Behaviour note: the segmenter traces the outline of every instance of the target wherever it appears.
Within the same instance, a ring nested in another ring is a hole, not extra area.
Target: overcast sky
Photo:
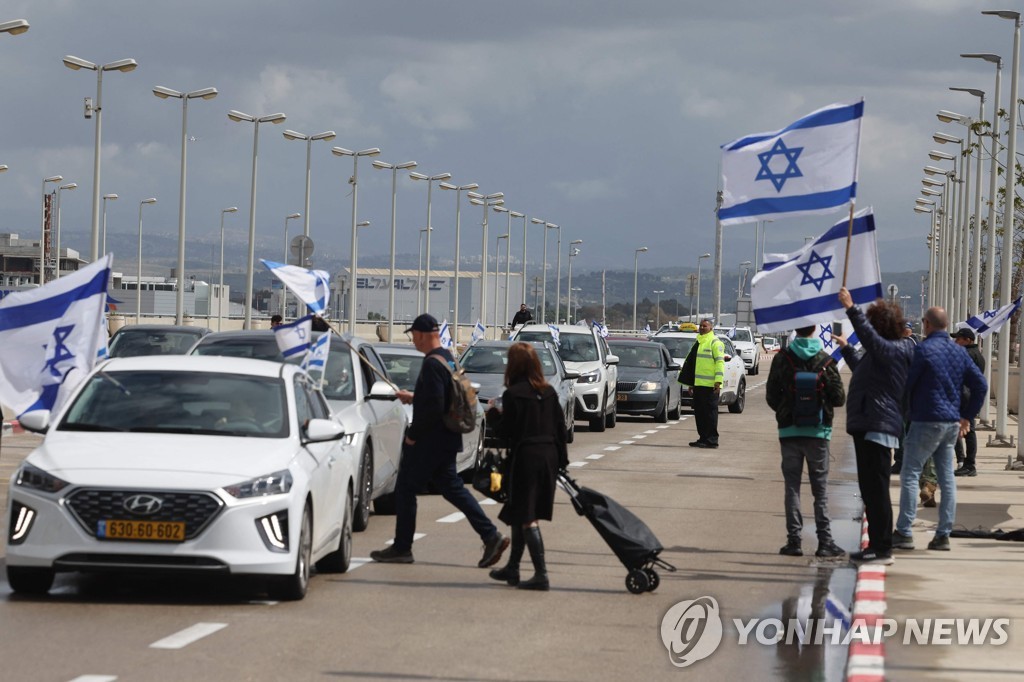
[[[634,248],[648,246],[641,266],[689,265],[714,246],[714,208],[721,145],[745,134],[777,129],[828,103],[865,98],[858,207],[875,206],[883,271],[927,268],[928,218],[912,211],[935,130],[958,135],[965,129],[935,120],[939,108],[975,115],[979,101],[948,86],[993,90],[995,70],[989,63],[959,58],[960,52],[994,52],[1004,56],[1003,107],[1008,100],[1013,23],[979,13],[1013,4],[946,0],[734,0],[531,1],[497,2],[193,0],[138,2],[102,0],[6,0],[0,20],[27,18],[32,28],[22,36],[0,36],[0,162],[11,167],[0,178],[0,231],[39,236],[41,178],[59,173],[80,188],[63,196],[63,230],[88,230],[91,214],[94,121],[82,118],[83,98],[97,93],[95,73],[64,68],[64,54],[102,63],[131,57],[140,65],[134,72],[104,76],[102,192],[121,195],[108,209],[108,231],[135,234],[140,198],[158,197],[146,210],[146,233],[177,233],[181,102],[153,97],[152,86],[192,90],[214,85],[221,93],[212,101],[192,100],[189,109],[187,235],[215,240],[222,207],[239,206],[228,219],[229,241],[243,243],[248,229],[253,127],[228,120],[229,108],[259,116],[284,111],[284,125],[261,125],[256,221],[263,257],[280,258],[286,214],[303,210],[306,144],[283,139],[285,127],[309,134],[334,129],[337,139],[313,144],[311,230],[318,252],[349,258],[352,159],[331,156],[330,147],[382,148],[381,161],[417,161],[423,174],[451,172],[455,183],[479,183],[482,192],[503,191],[509,208],[562,225],[562,240],[584,239],[576,269],[632,268]],[[359,169],[358,219],[373,221],[361,234],[360,258],[388,254],[392,176],[362,160]],[[400,176],[398,188],[399,252],[415,254],[418,230],[426,224],[427,186]],[[767,236],[767,251],[791,251],[841,217],[837,215],[772,223]],[[433,191],[434,257],[454,252],[455,193]],[[724,272],[755,255],[753,224],[726,228]],[[463,200],[463,254],[480,254],[480,209]],[[540,263],[541,230],[531,224],[528,261]],[[492,213],[490,249],[508,218]],[[513,253],[521,249],[522,220],[513,221]],[[115,266],[134,262],[134,254],[115,254]]]

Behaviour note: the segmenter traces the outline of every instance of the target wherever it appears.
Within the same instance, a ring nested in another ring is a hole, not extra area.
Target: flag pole
[[[846,244],[846,249],[843,274],[842,285],[845,289],[847,280],[847,275],[852,237],[853,224],[854,220],[854,202],[850,201],[848,229]]]

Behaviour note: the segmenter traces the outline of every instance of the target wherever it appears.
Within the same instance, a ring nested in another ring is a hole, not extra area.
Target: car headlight
[[[69,483],[52,475],[41,469],[29,464],[23,464],[16,475],[15,485],[33,489],[49,493],[55,493],[68,486]]]
[[[258,477],[233,485],[225,486],[224,490],[237,499],[284,494],[289,492],[293,482],[292,476],[288,470],[284,470]]]
[[[593,383],[597,383],[600,379],[600,370],[593,370],[593,371],[581,374],[577,380],[577,383],[588,384]]]
[[[640,382],[637,388],[638,391],[649,392],[657,391],[660,389],[660,385],[656,382],[648,381]]]

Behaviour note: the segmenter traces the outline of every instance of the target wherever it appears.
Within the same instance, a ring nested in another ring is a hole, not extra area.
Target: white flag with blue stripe
[[[310,345],[301,363],[301,367],[308,372],[319,372],[322,380],[327,359],[329,355],[331,332],[324,332]]]
[[[560,333],[558,325],[548,324],[548,328],[552,338],[552,340],[556,348],[560,348]]]
[[[651,328],[649,323],[648,321],[642,331],[649,339],[652,335],[652,333]]]
[[[108,254],[86,267],[36,289],[11,293],[0,300],[0,402],[19,416],[27,411],[39,409],[55,409],[62,383],[72,372],[80,378],[96,364],[101,347],[101,335],[105,337],[105,309],[112,256]]]
[[[451,350],[453,347],[453,342],[449,325],[446,319],[440,326],[439,336],[439,340],[442,347],[447,350]]]
[[[608,334],[608,330],[604,325],[599,322],[595,320],[593,323],[593,327],[598,333],[602,338],[607,338]]]
[[[486,328],[479,319],[474,327],[471,337],[471,345],[484,338],[486,333]]]
[[[723,225],[800,215],[831,212],[853,201],[856,196],[860,132],[864,105],[862,100],[857,102],[833,104],[813,112],[779,131],[746,136],[722,146],[722,202],[717,216]]]
[[[842,286],[849,220],[844,218],[821,236],[791,254],[765,254],[764,269],[752,279],[752,305],[758,331],[764,333],[784,331],[829,322],[845,315],[838,298],[838,292]],[[849,249],[849,264],[846,274],[846,285],[856,305],[870,304],[882,296],[881,276],[878,262],[873,213],[869,207],[855,214]]]
[[[322,270],[312,270],[296,266],[261,259],[262,263],[294,294],[307,306],[310,312],[320,314],[326,314],[328,307],[330,290],[329,285],[329,274]]]
[[[1005,325],[1021,306],[1023,298],[1019,297],[1010,303],[997,309],[985,311],[978,316],[972,316],[963,324],[972,328],[978,337],[985,338],[995,332]]]
[[[287,359],[306,352],[310,348],[312,335],[311,325],[313,316],[310,314],[289,323],[282,324],[273,328],[275,339],[283,356]]]
[[[832,337],[833,327],[832,323],[818,324],[817,336],[822,342],[823,350],[832,357],[838,370],[845,364],[839,344],[833,341]],[[851,332],[846,338],[849,345],[856,349],[860,344],[859,339],[856,332]]]

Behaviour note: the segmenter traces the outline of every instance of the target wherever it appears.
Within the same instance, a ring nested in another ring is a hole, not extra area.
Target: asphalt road
[[[658,590],[637,596],[625,590],[626,571],[585,519],[576,515],[565,493],[558,492],[554,522],[543,526],[552,592],[525,593],[490,580],[476,565],[482,547],[467,523],[440,496],[421,497],[414,565],[381,565],[358,560],[347,575],[314,576],[307,599],[292,603],[265,602],[258,581],[61,575],[48,598],[15,597],[0,576],[0,679],[21,681],[182,680],[510,680],[841,679],[846,653],[842,646],[740,644],[733,619],[806,617],[812,600],[820,606],[826,595],[849,607],[855,572],[846,561],[815,561],[811,496],[804,485],[805,558],[779,557],[785,538],[779,453],[773,417],[762,399],[766,371],[749,379],[745,414],[720,413],[721,448],[712,451],[688,447],[696,435],[692,414],[660,426],[648,419],[621,418],[616,428],[593,434],[580,422],[570,453],[577,481],[611,496],[644,519],[666,547],[662,557],[680,569],[674,573],[662,571]],[[704,596],[718,600],[724,632],[720,647],[686,669],[673,666],[661,637],[662,618],[675,603]],[[838,414],[830,490],[834,536],[845,549],[853,549],[860,532],[852,449]],[[6,478],[39,438],[25,435],[4,438],[0,451],[0,476],[6,508]],[[364,558],[391,538],[394,518],[378,516],[355,539],[355,556]]]

